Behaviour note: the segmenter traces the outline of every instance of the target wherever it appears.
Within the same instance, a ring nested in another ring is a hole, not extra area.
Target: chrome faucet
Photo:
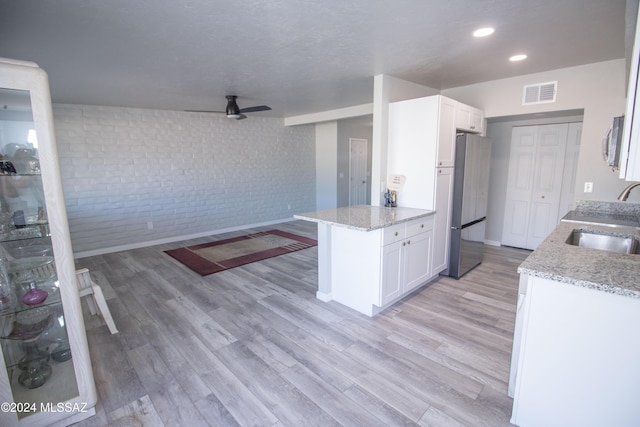
[[[640,186],[640,182],[635,182],[637,183],[633,183],[628,186],[622,191],[618,197],[619,202],[620,201],[627,201],[628,198],[632,189],[638,186]]]

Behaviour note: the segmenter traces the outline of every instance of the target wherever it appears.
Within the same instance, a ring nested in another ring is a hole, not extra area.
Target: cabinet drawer
[[[400,223],[384,228],[383,233],[383,240],[382,244],[383,246],[400,241],[405,238],[405,223]]]
[[[406,236],[413,236],[417,234],[425,232],[433,229],[433,219],[430,215],[429,217],[425,217],[415,220],[408,222],[406,226]]]

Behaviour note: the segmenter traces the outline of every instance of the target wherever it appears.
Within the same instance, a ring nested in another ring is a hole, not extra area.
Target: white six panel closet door
[[[557,225],[562,195],[566,151],[569,128],[569,123],[560,124],[529,126],[520,126],[512,128],[512,135],[503,230],[501,244],[509,246],[530,249],[535,249]]]

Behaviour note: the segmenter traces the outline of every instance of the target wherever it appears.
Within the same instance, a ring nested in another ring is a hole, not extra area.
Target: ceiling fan
[[[226,95],[227,102],[227,106],[225,111],[216,111],[194,110],[185,110],[191,112],[218,113],[222,113],[226,114],[228,118],[239,120],[244,119],[248,117],[243,113],[248,113],[255,112],[271,110],[271,108],[265,105],[251,107],[240,109],[237,104],[236,100],[238,96],[232,95]]]

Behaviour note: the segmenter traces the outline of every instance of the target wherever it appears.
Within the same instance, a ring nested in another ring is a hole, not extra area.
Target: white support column
[[[331,226],[323,223],[318,223],[318,285],[317,298],[325,302],[331,301],[333,299],[332,294],[331,273]]]

